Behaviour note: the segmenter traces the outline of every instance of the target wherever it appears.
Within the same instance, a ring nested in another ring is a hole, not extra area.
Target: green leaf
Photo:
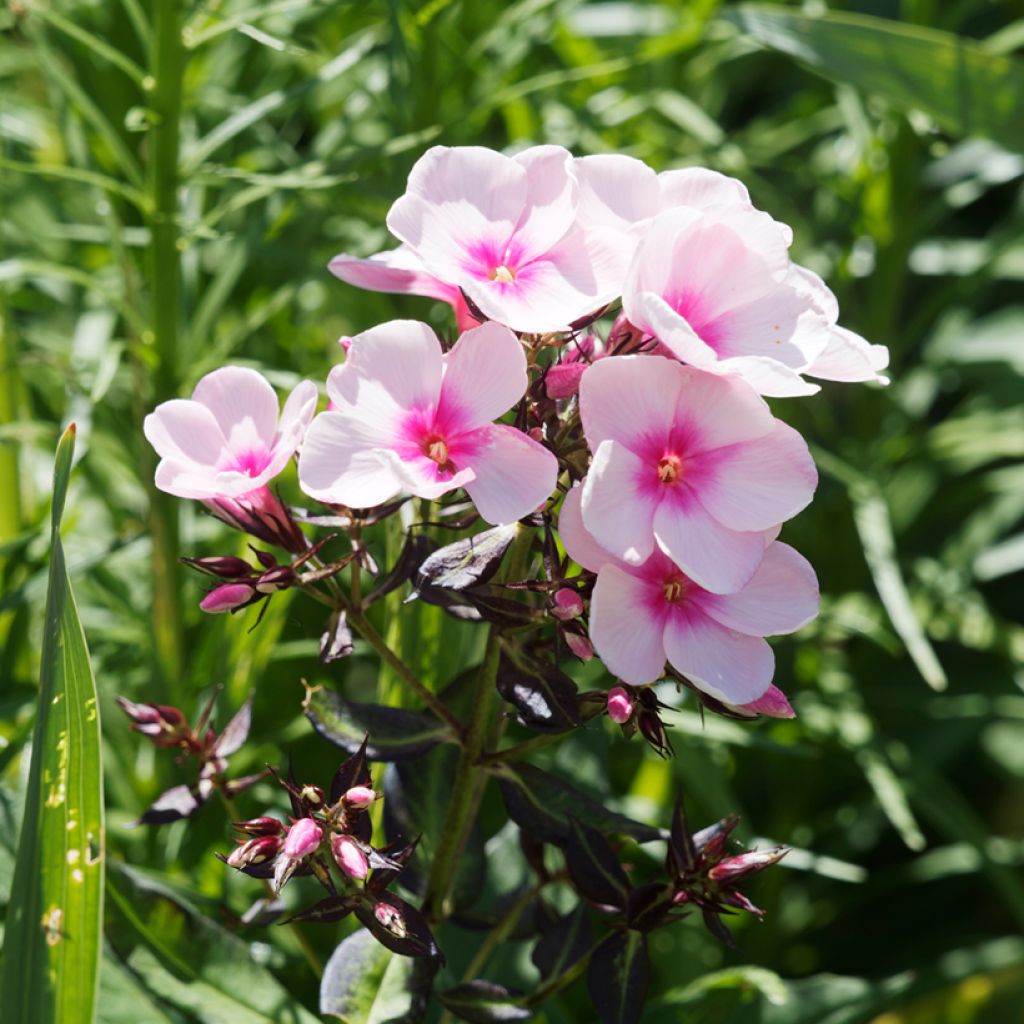
[[[312,1024],[316,1021],[254,956],[249,944],[211,920],[216,904],[199,908],[174,889],[133,869],[122,866],[112,869],[106,885],[111,907],[110,940],[118,959],[157,1002],[184,1012],[192,1019],[208,1024]]]
[[[73,424],[63,435],[57,448],[51,521],[51,556],[44,629],[40,689],[25,808],[7,917],[0,1017],[8,1024],[45,1024],[49,1021],[92,1021],[95,1010],[101,947],[104,863],[104,834],[100,731],[95,683],[84,636],[67,573],[59,530],[74,452],[75,430]]]
[[[370,761],[398,761],[417,757],[448,737],[446,725],[432,715],[380,705],[348,701],[334,691],[319,687],[309,688],[303,706],[306,716],[320,735],[352,754],[359,749],[365,736],[370,736],[365,755]]]
[[[436,965],[428,959],[414,959],[397,955],[378,943],[369,931],[360,929],[339,944],[326,965],[320,988],[320,1014],[337,1017],[349,1024],[415,1024],[425,1015],[430,984]]]
[[[507,1024],[529,1020],[533,1015],[533,1011],[519,1004],[522,998],[522,994],[495,983],[479,979],[461,983],[440,994],[440,999],[448,1011],[471,1024]]]
[[[947,32],[863,15],[839,14],[811,17],[775,7],[746,5],[721,15],[756,42],[796,58],[830,80],[882,95],[898,108],[924,111],[944,128],[957,135],[984,135],[1014,150],[1024,150],[1024,119],[1020,115],[1020,98],[1024,93],[1024,64],[987,51],[971,41]]]

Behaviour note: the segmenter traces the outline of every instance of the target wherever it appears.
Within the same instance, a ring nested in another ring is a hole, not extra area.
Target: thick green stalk
[[[152,381],[152,397],[156,403],[176,397],[179,384],[179,336],[181,289],[178,210],[180,125],[183,75],[186,56],[181,34],[181,12],[178,0],[154,0],[154,33],[151,65],[154,84],[149,103],[157,118],[149,137],[150,155],[148,184],[151,199],[149,267],[150,307],[152,342],[158,360]],[[152,535],[153,613],[154,643],[158,662],[169,686],[176,687],[181,674],[183,635],[179,569],[179,502],[150,486],[150,527]],[[149,476],[152,463],[142,470]]]
[[[458,865],[481,800],[488,775],[480,761],[487,744],[494,710],[496,693],[495,685],[500,658],[501,633],[497,626],[491,624],[484,659],[479,672],[465,739],[459,758],[449,809],[443,824],[428,883],[424,906],[429,919],[436,921],[444,920],[450,913],[450,895]],[[503,579],[517,579],[523,575],[533,536],[532,528],[521,525],[510,549]]]
[[[0,506],[0,543],[10,540],[21,531],[21,497],[18,452],[18,448],[12,439],[0,444],[0,492],[3,496]],[[17,419],[17,388],[15,342],[12,329],[4,307],[4,298],[0,293],[0,424],[6,425]]]

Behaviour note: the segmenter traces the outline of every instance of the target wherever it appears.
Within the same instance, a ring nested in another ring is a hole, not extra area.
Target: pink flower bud
[[[287,589],[295,584],[296,575],[291,566],[281,565],[272,568],[260,575],[255,584],[257,590],[263,594],[270,594]]]
[[[608,714],[612,721],[620,725],[627,723],[632,716],[635,705],[634,701],[630,694],[622,687],[615,687],[608,693],[607,706]]]
[[[358,810],[365,810],[374,803],[377,798],[377,793],[371,788],[364,786],[355,786],[346,791],[342,798],[343,802],[347,808]]]
[[[202,611],[214,614],[230,612],[239,608],[250,602],[253,596],[253,589],[246,584],[222,584],[206,595],[199,604]]]
[[[560,588],[553,596],[553,603],[552,614],[557,618],[564,621],[568,621],[581,615],[584,609],[583,600],[577,592],[570,588]]]
[[[791,719],[796,717],[796,713],[782,691],[774,685],[770,685],[763,695],[756,700],[747,704],[740,706],[741,711],[761,716],[785,719]]]
[[[323,835],[322,829],[312,818],[306,817],[298,820],[290,828],[284,842],[283,852],[285,857],[295,860],[300,860],[317,850]]]
[[[234,556],[211,556],[199,558],[184,558],[183,561],[195,568],[221,578],[228,579],[248,578],[252,573],[252,567],[242,559]]]
[[[349,837],[345,835],[334,835],[331,841],[331,850],[335,861],[343,872],[348,876],[359,881],[365,878],[370,870],[366,856],[355,842]]]
[[[282,844],[281,837],[274,835],[264,835],[242,842],[226,859],[226,863],[230,866],[236,868],[257,865],[273,858],[280,852]]]
[[[546,374],[544,379],[547,396],[555,401],[571,397],[577,393],[581,377],[589,364],[581,361],[575,361],[556,364],[551,367]]]
[[[132,702],[122,697],[116,697],[117,703],[131,720],[133,729],[151,739],[158,747],[175,747],[190,736],[190,732],[185,717],[179,710],[171,706]]]
[[[565,641],[571,652],[584,663],[590,660],[594,657],[594,652],[593,647],[587,638],[578,634],[567,632],[564,635]]]
[[[353,340],[354,339],[350,336],[343,335],[338,338],[338,343],[347,355],[350,351]]]
[[[726,859],[711,867],[708,872],[708,877],[717,882],[729,882],[734,883],[779,861],[789,851],[785,848],[780,847],[767,850],[752,850]]]

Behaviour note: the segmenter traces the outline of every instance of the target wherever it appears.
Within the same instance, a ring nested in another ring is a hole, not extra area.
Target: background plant
[[[914,3],[857,11],[901,17],[879,25],[837,16],[810,25],[784,5],[756,16],[727,4],[290,4],[26,4],[7,8],[2,52],[3,205],[0,514],[3,566],[4,858],[20,818],[19,756],[31,731],[48,549],[48,469],[61,421],[78,420],[82,458],[68,502],[67,551],[94,660],[104,724],[111,863],[101,1007],[106,1019],[213,1019],[215,1011],[285,1019],[315,1005],[315,982],[287,928],[225,935],[196,911],[248,907],[250,891],[212,858],[228,840],[213,809],[157,833],[123,828],[180,777],[172,762],[129,740],[112,696],[165,700],[196,714],[215,682],[233,711],[254,688],[253,737],[236,770],[255,773],[285,745],[310,778],[329,777],[337,758],[299,716],[299,674],[315,656],[319,617],[279,594],[255,632],[244,617],[199,620],[199,586],[172,564],[179,550],[220,552],[225,534],[207,519],[187,517],[175,542],[175,512],[146,490],[151,470],[138,427],[144,410],[228,358],[267,368],[283,388],[333,362],[332,339],[395,315],[429,316],[429,304],[348,290],[320,269],[337,250],[371,253],[383,245],[382,215],[427,143],[556,141],[580,152],[621,149],[660,167],[698,161],[745,178],[757,203],[795,226],[797,257],[823,272],[839,295],[847,324],[892,349],[894,384],[887,392],[832,388],[824,399],[779,410],[815,442],[826,485],[788,536],[821,569],[826,608],[817,625],[778,651],[799,718],[754,729],[699,718],[691,708],[669,716],[678,757],[662,763],[605,729],[587,729],[572,745],[573,772],[598,797],[644,821],[666,819],[679,779],[689,779],[689,817],[702,825],[729,808],[743,814],[742,833],[799,847],[755,892],[767,923],[739,930],[740,957],[722,952],[686,923],[658,934],[652,971],[666,1021],[683,1012],[768,1020],[865,1020],[889,1009],[907,1019],[1001,1019],[1021,996],[1024,895],[1019,879],[1021,740],[1019,589],[1021,496],[1019,179],[1021,72],[1012,55],[1023,39],[1010,5]],[[417,654],[453,680],[480,656],[474,633],[420,603]],[[341,683],[352,696],[377,686],[397,703],[399,686],[358,644]],[[495,950],[493,968],[537,983],[522,946],[509,941]],[[587,998],[580,985],[547,1005],[550,1020],[579,1019]],[[454,930],[446,943],[454,983],[473,957],[473,939]],[[831,82],[756,44],[759,39],[820,69]],[[313,936],[327,956],[336,935]],[[378,623],[386,636],[397,596]],[[329,668],[309,682],[340,681]]]

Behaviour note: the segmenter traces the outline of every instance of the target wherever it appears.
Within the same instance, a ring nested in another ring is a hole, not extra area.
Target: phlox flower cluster
[[[548,559],[531,589],[548,593],[552,641],[583,657],[592,650],[627,688],[643,687],[671,675],[721,706],[751,715],[793,713],[774,681],[774,657],[765,637],[797,631],[818,613],[818,583],[808,561],[778,538],[781,527],[811,502],[818,478],[805,439],[773,413],[765,399],[814,395],[823,381],[884,383],[888,352],[839,325],[836,299],[819,277],[790,259],[791,230],[755,207],[742,183],[701,167],[657,173],[639,161],[618,154],[577,158],[558,146],[538,146],[511,156],[476,147],[434,147],[418,160],[386,221],[399,246],[364,259],[342,253],[329,264],[336,277],[359,287],[438,299],[452,306],[458,337],[441,337],[423,322],[396,319],[347,338],[326,383],[327,407],[317,414],[315,385],[300,383],[281,411],[270,386],[255,371],[230,366],[203,377],[190,400],[165,403],[146,419],[146,435],[161,456],[156,485],[171,493],[201,501],[228,521],[304,557],[311,545],[269,485],[296,454],[299,486],[309,498],[363,523],[391,513],[404,498],[469,505],[487,525],[523,522],[556,533],[575,569],[553,573]],[[612,702],[613,719],[627,724],[636,700],[619,686]]]

